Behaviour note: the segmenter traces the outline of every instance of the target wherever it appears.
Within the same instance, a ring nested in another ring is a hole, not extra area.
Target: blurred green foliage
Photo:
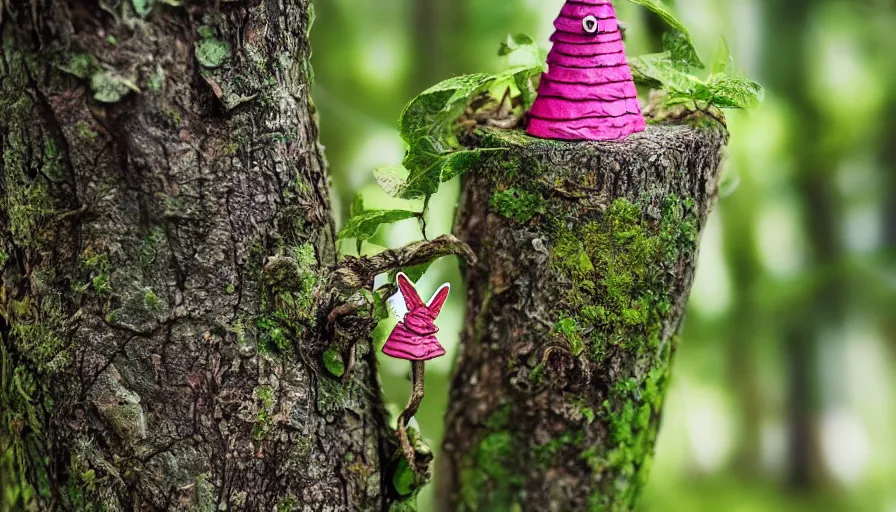
[[[706,73],[750,76],[766,86],[766,103],[753,111],[728,113],[731,142],[720,202],[702,242],[701,261],[665,407],[657,455],[641,507],[642,511],[896,511],[896,295],[896,1],[880,0],[676,0],[676,9],[699,54],[720,56]],[[373,168],[401,163],[407,148],[398,131],[398,118],[406,104],[429,86],[458,74],[503,72],[509,63],[497,53],[507,34],[530,33],[544,51],[562,0],[317,0],[317,21],[312,33],[316,79],[313,95],[321,116],[321,137],[329,159],[338,224],[344,226],[355,194],[363,193],[365,210],[423,211],[423,199],[393,199],[373,182]],[[451,362],[463,318],[465,292],[454,261],[442,260],[430,267],[419,285],[423,295],[450,279],[453,294],[438,321],[449,355],[427,366],[427,397],[417,417],[425,437],[437,448],[442,435]],[[371,252],[421,239],[423,225],[430,238],[450,231],[459,187],[456,179],[443,184],[429,202],[425,225],[413,217],[379,230],[358,248],[352,240],[342,243],[344,252]],[[618,2],[630,57],[663,52],[662,20],[631,2]],[[407,365],[382,358],[382,381],[389,407],[398,412],[408,397]],[[421,510],[431,510],[432,488],[421,494]],[[717,49],[724,36],[736,67]]]

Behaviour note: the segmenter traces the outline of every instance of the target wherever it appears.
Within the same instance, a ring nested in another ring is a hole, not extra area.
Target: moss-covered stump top
[[[642,199],[645,193],[652,195],[673,194],[692,197],[698,206],[710,208],[713,201],[702,202],[717,191],[719,151],[727,142],[728,135],[724,126],[710,118],[701,118],[687,124],[650,124],[645,131],[630,136],[622,141],[596,142],[569,142],[535,138],[516,130],[487,129],[479,131],[471,141],[477,147],[507,148],[507,152],[499,152],[482,167],[490,170],[493,178],[506,184],[517,181],[534,180],[543,185],[542,190],[560,194],[568,192],[585,207],[606,202],[611,198],[625,197],[631,200]]]
[[[699,236],[716,195],[721,154],[728,135],[720,123],[710,122],[685,125],[653,125],[621,142],[565,142],[535,139],[517,131],[482,130],[469,142],[476,147],[506,148],[484,156],[478,168],[467,176],[456,232],[478,255],[480,264],[468,268],[468,320],[453,380],[444,453],[447,501],[461,510],[630,510],[648,474],[675,337],[693,277]]]

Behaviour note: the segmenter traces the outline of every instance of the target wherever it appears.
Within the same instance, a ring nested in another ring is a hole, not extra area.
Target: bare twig
[[[372,288],[374,279],[376,275],[393,270],[430,262],[442,257],[452,255],[462,256],[468,265],[475,265],[476,257],[469,246],[452,235],[444,235],[430,241],[422,241],[413,243],[399,249],[389,249],[373,256],[363,257],[346,256],[340,263],[334,273],[337,284],[347,288]]]
[[[412,367],[412,392],[408,404],[400,414],[397,421],[399,441],[403,452],[410,466],[415,472],[420,473],[425,472],[424,468],[418,468],[415,450],[408,437],[407,430],[407,426],[411,418],[415,417],[424,396],[424,361],[411,361]]]
[[[331,311],[328,316],[328,322],[331,326],[333,324],[340,318],[350,315],[359,309],[358,305],[351,303],[345,303],[338,306],[334,307]]]

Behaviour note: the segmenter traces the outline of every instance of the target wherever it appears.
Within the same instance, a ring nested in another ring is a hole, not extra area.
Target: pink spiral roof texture
[[[551,38],[554,45],[547,59],[549,71],[542,76],[537,98],[530,112],[529,134],[541,138],[571,140],[620,140],[633,133],[644,131],[646,123],[637,100],[637,93],[628,64],[614,8],[609,0],[567,0],[554,24],[556,31]],[[587,33],[583,26],[583,19],[590,15],[597,19],[598,29],[596,33]]]

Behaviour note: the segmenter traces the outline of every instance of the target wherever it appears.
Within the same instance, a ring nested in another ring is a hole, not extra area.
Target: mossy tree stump
[[[697,121],[675,125],[654,125],[622,142],[570,143],[534,139],[516,131],[482,130],[474,136],[470,146],[507,148],[491,154],[466,179],[455,232],[474,249],[480,263],[465,270],[469,286],[467,322],[453,378],[442,459],[440,491],[447,510],[630,510],[648,477],[671,360],[693,277],[700,235],[717,196],[722,150],[727,141],[727,130],[714,119],[700,117]]]

